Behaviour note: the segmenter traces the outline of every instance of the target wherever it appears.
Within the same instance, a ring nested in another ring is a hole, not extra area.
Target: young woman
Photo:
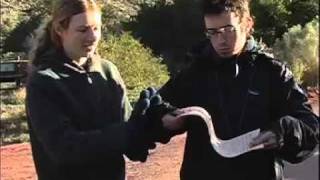
[[[125,180],[125,163],[123,153],[133,160],[145,161],[148,151],[145,134],[151,129],[147,128],[148,121],[144,114],[148,106],[152,91],[144,91],[137,103],[135,110],[131,114],[131,107],[126,96],[124,84],[117,69],[111,62],[101,59],[97,52],[97,47],[101,34],[101,11],[94,0],[60,0],[55,7],[51,18],[38,34],[36,42],[33,49],[30,53],[33,67],[28,79],[26,104],[29,128],[34,161],[39,180],[77,180],[86,179],[97,180],[102,179],[107,180]]]

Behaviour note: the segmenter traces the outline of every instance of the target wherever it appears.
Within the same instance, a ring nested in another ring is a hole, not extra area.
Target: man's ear
[[[254,21],[252,17],[251,16],[247,16],[245,20],[246,20],[246,33],[249,37],[251,34],[253,29],[254,23]]]

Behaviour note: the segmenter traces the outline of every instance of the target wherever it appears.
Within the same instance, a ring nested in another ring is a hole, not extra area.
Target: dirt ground
[[[174,137],[169,144],[163,145],[159,144],[155,151],[152,151],[146,163],[138,163],[127,161],[127,180],[179,180],[179,170],[181,163],[185,141],[185,134]],[[0,180],[35,180],[36,176],[31,153],[30,146],[27,142],[22,144],[17,144],[5,146],[1,147],[1,156],[0,163],[1,168],[0,174],[1,172]],[[312,102],[314,112],[319,116],[319,91],[310,89],[309,97],[311,104]]]
[[[126,164],[127,172],[127,180],[179,180],[179,171],[183,154],[183,150],[185,141],[185,134],[174,137],[167,145],[158,144],[156,150],[151,150],[148,160],[144,163],[132,162],[128,160]],[[30,144],[26,143],[18,144],[5,146],[1,147],[1,172],[0,180],[36,180],[36,175],[32,157]]]

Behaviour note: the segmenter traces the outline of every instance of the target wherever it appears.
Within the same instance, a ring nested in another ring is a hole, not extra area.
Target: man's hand
[[[199,121],[199,118],[204,120],[209,118],[211,122],[211,117],[209,113],[204,109],[202,107],[194,106],[190,106],[184,108],[176,109],[175,111],[168,113],[162,118],[162,122],[164,127],[169,130],[176,131],[186,130],[190,128],[194,125],[196,125],[193,123],[202,124],[203,124],[203,121]]]
[[[272,131],[262,131],[258,136],[254,138],[250,144],[251,149],[252,148],[257,147],[259,146],[264,148],[262,149],[276,149],[280,147],[280,144],[276,134]]]
[[[184,128],[185,121],[184,118],[180,118],[176,117],[184,112],[179,109],[178,109],[174,111],[166,114],[163,116],[161,120],[162,120],[163,127],[167,129],[172,131],[176,131],[180,130]]]

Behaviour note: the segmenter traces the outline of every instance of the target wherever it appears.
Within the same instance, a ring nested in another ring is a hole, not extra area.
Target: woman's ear
[[[55,24],[54,29],[58,36],[59,34],[60,38],[62,35],[63,29],[60,25],[56,25]]]

